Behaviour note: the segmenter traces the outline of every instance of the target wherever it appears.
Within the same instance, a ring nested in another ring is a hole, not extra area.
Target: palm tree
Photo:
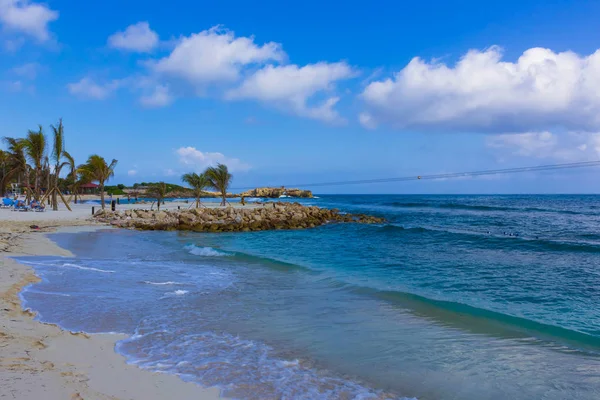
[[[218,163],[216,167],[208,167],[204,173],[207,178],[209,182],[209,186],[221,193],[222,199],[221,206],[226,206],[226,196],[228,187],[231,182],[232,176],[228,171],[228,169],[226,165]]]
[[[22,179],[26,179],[27,184],[29,181],[29,167],[24,152],[23,139],[20,139],[8,137],[4,137],[3,140],[7,146],[7,150],[5,153],[7,158],[6,163],[6,169],[7,171],[1,184],[2,190],[6,187],[12,177],[16,176],[17,183],[20,184]]]
[[[157,199],[157,205],[159,212],[160,210],[160,206],[164,199],[167,192],[167,187],[165,183],[166,182],[160,182],[158,183],[150,186],[146,192],[149,196]]]
[[[51,176],[50,161],[48,156],[45,156],[43,161],[42,172],[42,177],[45,173],[46,179],[46,184],[45,182],[46,190],[46,194],[49,193],[51,184]],[[40,187],[42,186],[40,183]],[[50,201],[49,199],[49,203],[50,205]]]
[[[64,127],[61,119],[59,119],[58,126],[50,125],[53,131],[54,141],[51,156],[53,162],[54,160],[54,179],[53,186],[56,190],[52,191],[52,205],[54,211],[58,210],[58,204],[57,193],[59,176],[63,167],[70,164],[70,160],[65,155],[69,155],[64,148]],[[68,160],[62,163],[63,158]]]
[[[200,207],[200,199],[204,190],[210,186],[210,183],[207,178],[205,174],[187,173],[182,176],[182,181],[188,184],[192,189],[194,193],[196,200],[196,208]]]
[[[64,157],[66,160],[66,164],[70,168],[68,176],[67,181],[72,181],[71,186],[70,184],[69,189],[74,197],[75,204],[77,204],[77,192],[78,186],[80,182],[78,182],[78,173],[76,164],[74,158],[68,152],[64,151]]]
[[[33,165],[35,169],[35,177],[34,190],[36,198],[39,200],[40,195],[43,164],[46,153],[46,137],[40,124],[38,132],[29,130],[26,138],[21,140],[25,154]]]
[[[114,176],[114,170],[118,161],[114,159],[108,165],[104,158],[95,154],[89,157],[86,163],[82,165],[78,168],[78,172],[80,172],[86,180],[98,182],[100,192],[102,209],[105,209],[104,196],[104,183]]]
[[[7,176],[10,169],[10,160],[9,153],[0,149],[0,196],[4,195],[7,181]]]

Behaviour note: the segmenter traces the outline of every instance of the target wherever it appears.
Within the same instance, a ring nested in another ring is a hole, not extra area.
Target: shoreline
[[[61,221],[59,226],[39,222],[40,230],[32,232],[28,225],[33,221],[20,224],[14,223],[0,230],[0,337],[0,385],[3,393],[15,399],[68,399],[75,400],[90,399],[124,399],[155,400],[168,398],[209,400],[221,398],[219,388],[204,388],[194,383],[182,381],[178,376],[146,370],[127,363],[125,357],[115,351],[115,344],[129,335],[120,334],[97,334],[75,333],[62,329],[57,325],[35,321],[35,313],[22,307],[21,292],[28,286],[41,280],[32,268],[13,259],[20,256],[72,256],[70,252],[60,247],[47,237],[48,233],[59,231],[77,233],[109,227],[84,220]]]

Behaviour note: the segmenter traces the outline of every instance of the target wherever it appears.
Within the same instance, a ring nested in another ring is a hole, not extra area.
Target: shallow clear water
[[[37,257],[20,259],[34,266],[44,281],[27,288],[22,295],[25,305],[39,312],[39,318],[75,331],[128,333],[134,336],[119,343],[116,350],[141,367],[179,374],[184,379],[222,387],[225,395],[241,398],[370,398],[473,399],[600,399],[600,198],[593,196],[390,196],[324,196],[304,203],[384,216],[390,222],[380,225],[334,224],[310,230],[220,234],[120,231],[53,235],[59,244],[75,252],[76,258]]]

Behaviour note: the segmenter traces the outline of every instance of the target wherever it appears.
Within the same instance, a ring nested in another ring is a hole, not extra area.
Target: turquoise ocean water
[[[380,398],[456,399],[600,399],[600,196],[354,196],[323,196],[302,202],[352,212],[362,212],[386,217],[389,223],[378,225],[336,224],[309,230],[221,234],[111,230],[74,234],[54,234],[53,239],[76,254],[74,258],[39,257],[19,259],[35,268],[43,281],[23,290],[23,304],[39,313],[38,318],[76,331],[128,333],[132,337],[117,344],[116,350],[141,367],[175,374],[205,386],[219,386],[228,397],[256,399],[357,399]]]

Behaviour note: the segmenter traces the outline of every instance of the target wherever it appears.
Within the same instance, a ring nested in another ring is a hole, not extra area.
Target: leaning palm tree
[[[227,190],[232,179],[232,175],[228,171],[228,169],[226,165],[218,163],[216,167],[208,167],[204,173],[207,178],[209,182],[209,186],[220,192],[222,197],[221,206],[226,206],[226,200]]]
[[[40,196],[43,165],[46,154],[46,137],[40,124],[38,132],[29,130],[26,138],[22,140],[22,143],[25,154],[34,167],[35,171],[34,193],[37,200]]]
[[[160,182],[158,183],[150,186],[146,192],[150,197],[155,198],[156,197],[158,210],[160,211],[160,206],[164,199],[167,193],[167,187],[165,183],[166,182]]]
[[[5,191],[5,179],[9,170],[9,153],[2,150],[0,150],[0,196],[4,195]]]
[[[90,156],[85,164],[78,167],[78,172],[82,174],[84,179],[90,181],[97,181],[99,185],[102,209],[105,209],[104,196],[104,183],[114,176],[114,170],[118,161],[114,159],[108,165],[104,158],[95,154]]]
[[[4,137],[3,140],[7,145],[5,165],[6,170],[1,186],[4,190],[13,177],[15,177],[18,184],[24,181],[28,184],[29,168],[24,152],[23,139],[20,139],[8,137]]]
[[[70,160],[65,156],[69,155],[64,148],[64,127],[61,119],[60,118],[57,126],[51,125],[53,132],[54,139],[51,156],[52,160],[54,163],[54,170],[52,186],[53,186],[52,197],[52,205],[54,211],[58,210],[58,200],[57,198],[58,182],[61,171],[64,166],[70,165]],[[50,186],[48,186],[48,190],[50,190]],[[68,161],[63,161],[64,158]]]
[[[196,208],[200,207],[200,199],[204,190],[210,186],[210,183],[205,174],[187,173],[182,176],[182,181],[188,184],[193,190],[196,201]]]
[[[68,187],[71,192],[71,195],[74,196],[74,201],[77,205],[77,198],[78,180],[78,176],[77,167],[74,158],[68,152],[64,151],[64,157],[66,160],[66,165],[69,166],[69,172],[67,180],[72,182]],[[70,197],[69,200],[70,203]]]
[[[42,176],[46,177],[45,187],[46,187],[45,195],[41,197],[43,198],[48,195],[50,191],[51,183],[51,175],[50,160],[48,156],[45,156],[43,161],[42,172]],[[43,187],[42,183],[40,186]]]

